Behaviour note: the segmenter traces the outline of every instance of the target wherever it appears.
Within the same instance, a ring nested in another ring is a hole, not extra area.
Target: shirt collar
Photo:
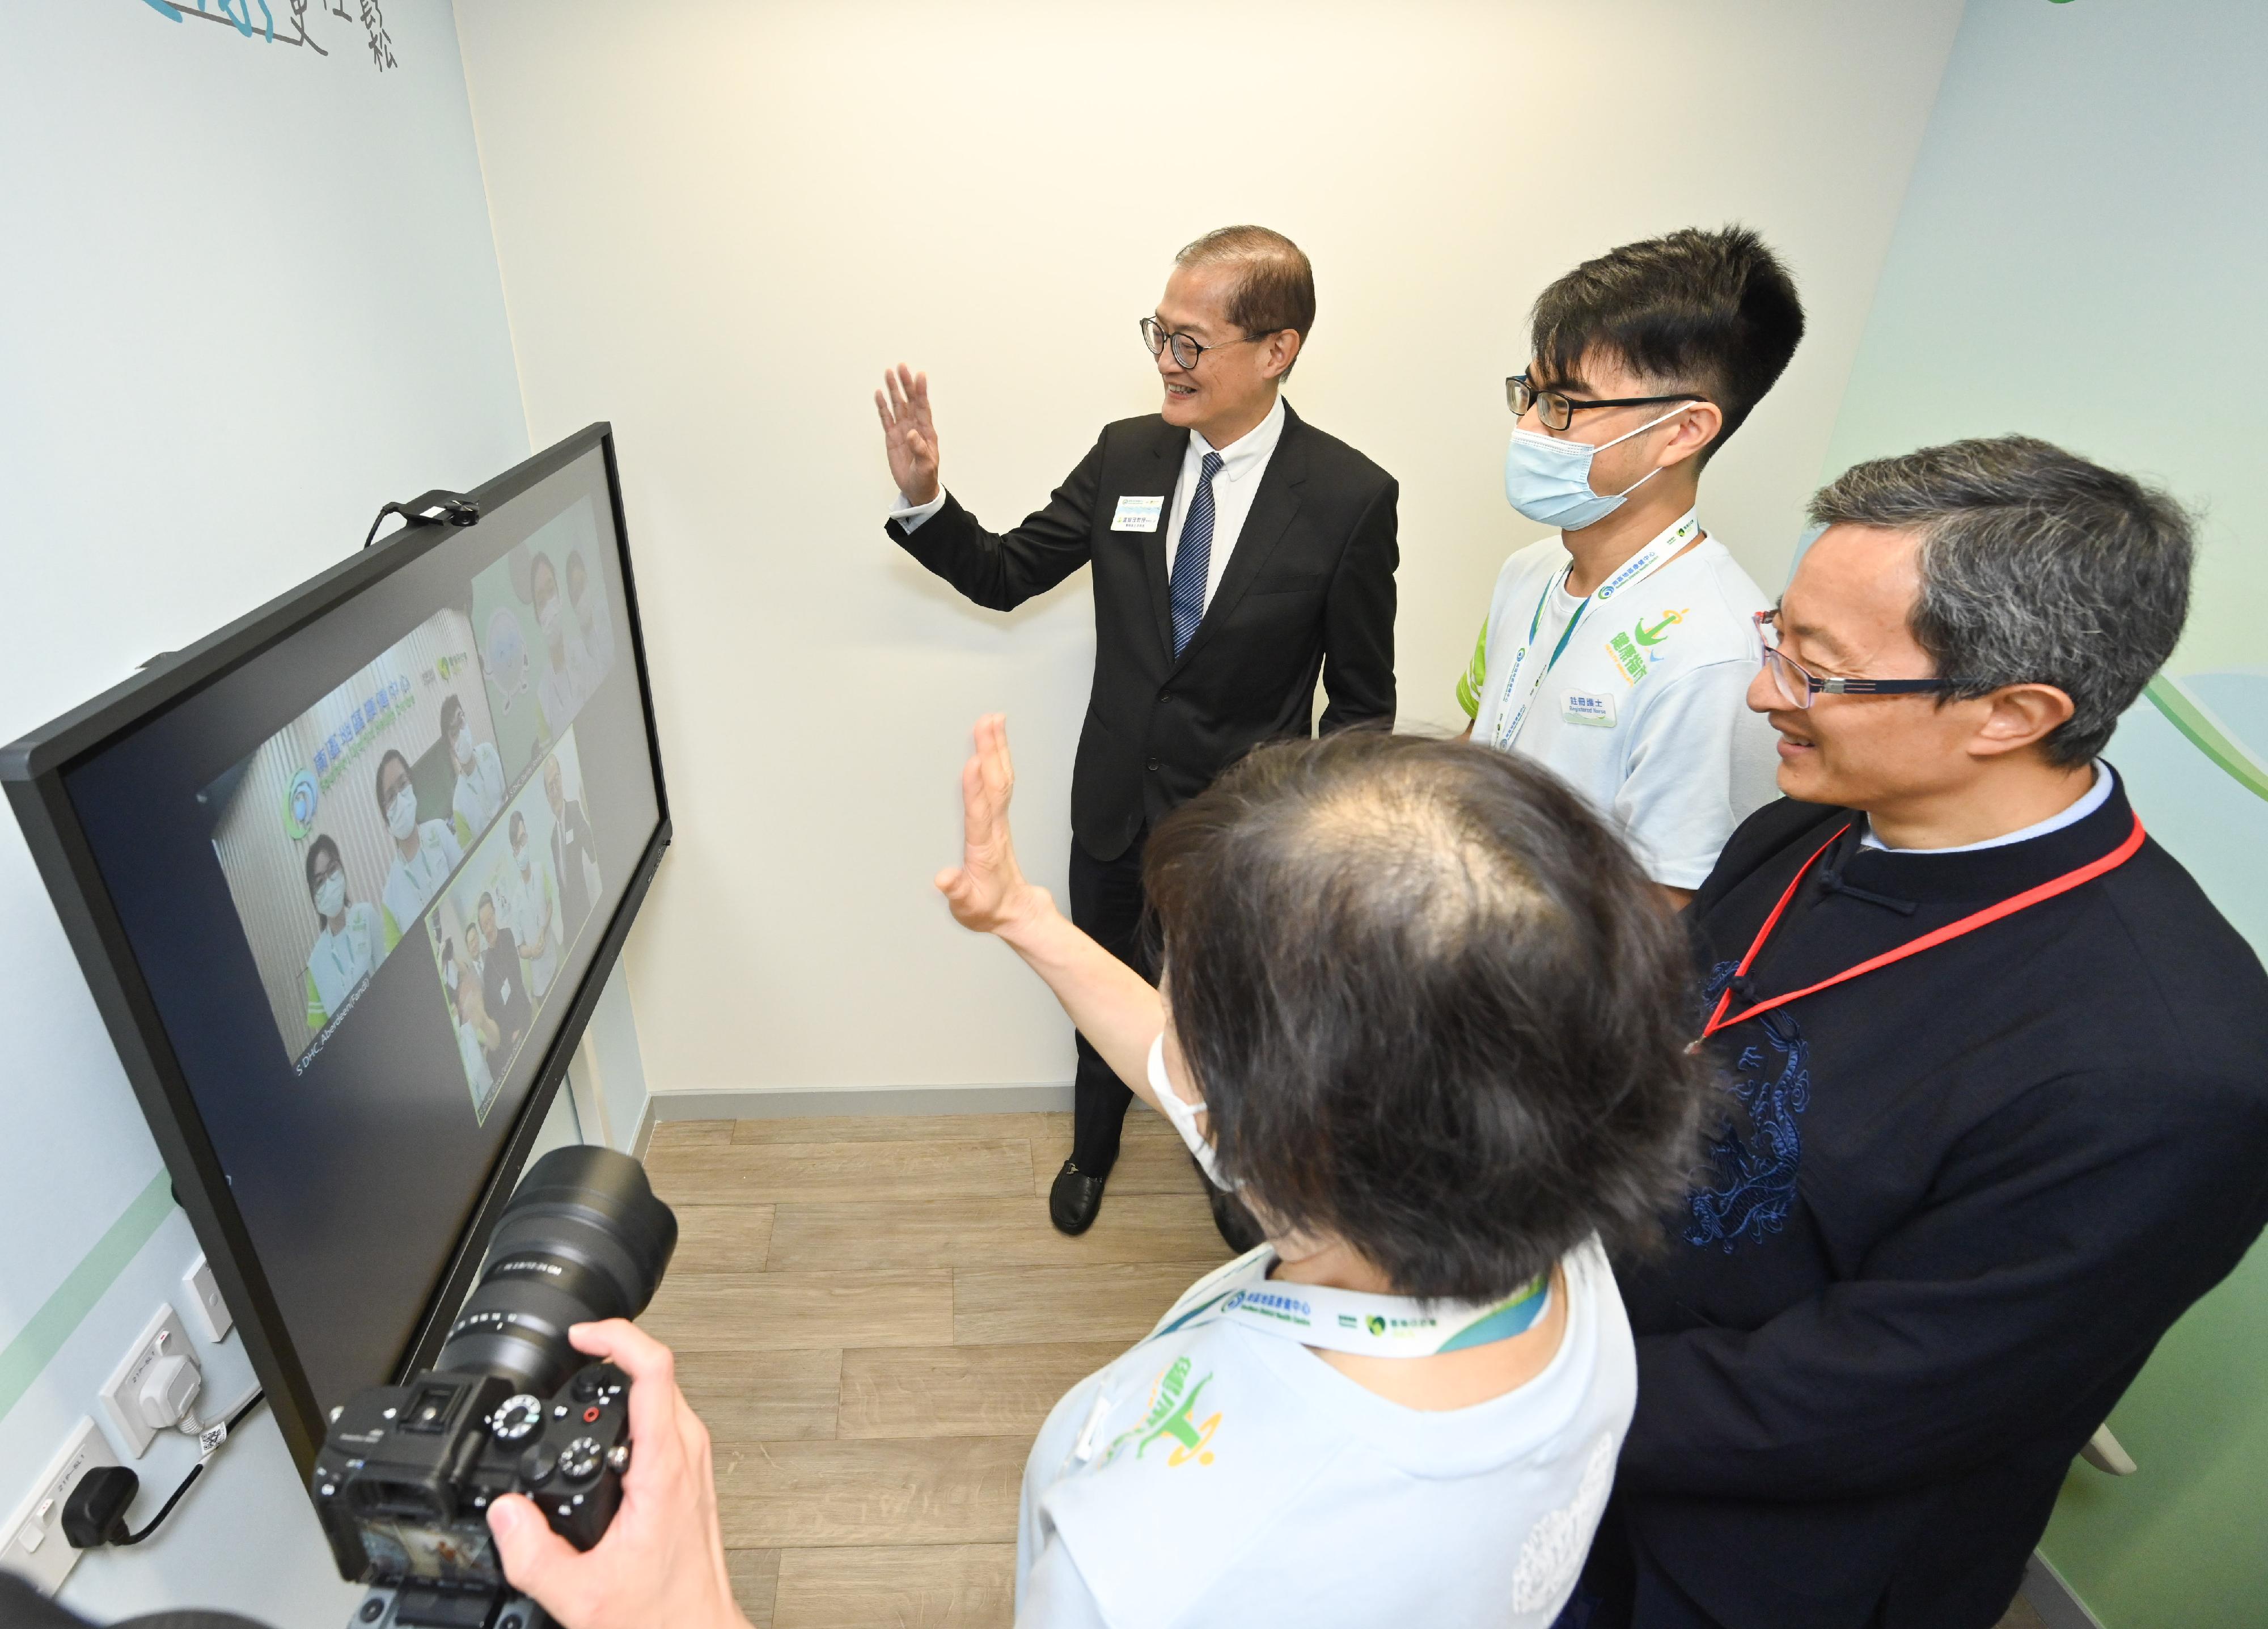
[[[1868,826],[1861,838],[1861,847],[1892,853],[1955,854],[2008,846],[2047,835],[2079,822],[2102,807],[2109,800],[2116,785],[2115,771],[2098,759],[2093,763],[2094,779],[2089,790],[2064,811],[2024,829],[1973,844],[1927,850],[1896,850],[1881,841]]]
[[[1268,415],[1253,429],[1225,448],[1215,448],[1195,429],[1189,433],[1189,457],[1201,463],[1204,453],[1217,451],[1223,461],[1220,476],[1237,482],[1265,464],[1280,439],[1286,416],[1285,402],[1279,390]]]

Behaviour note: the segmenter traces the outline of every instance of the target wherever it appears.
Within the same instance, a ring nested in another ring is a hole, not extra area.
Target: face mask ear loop
[[[1696,402],[1689,402],[1660,416],[1593,449],[1593,454],[1620,444],[1661,424],[1699,404]],[[1615,496],[1624,498],[1670,465],[1657,467]]]

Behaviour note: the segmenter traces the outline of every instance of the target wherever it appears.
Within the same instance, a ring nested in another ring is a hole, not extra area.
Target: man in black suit
[[[1260,741],[1310,734],[1318,674],[1329,693],[1322,729],[1393,722],[1397,483],[1366,457],[1293,415],[1278,393],[1314,321],[1311,264],[1292,240],[1264,228],[1241,225],[1211,232],[1181,251],[1155,313],[1140,325],[1164,386],[1160,414],[1111,424],[1043,508],[1007,534],[989,533],[943,489],[926,378],[900,365],[875,398],[902,505],[887,524],[891,539],[977,604],[1005,612],[1092,563],[1098,648],[1091,698],[1073,770],[1070,903],[1073,923],[1146,977],[1154,977],[1154,947],[1143,942],[1142,847],[1149,827]],[[1129,1091],[1083,1036],[1079,1037],[1074,1147],[1050,1190],[1049,1217],[1061,1231],[1080,1234],[1092,1223],[1117,1152]],[[1233,1244],[1250,1225],[1233,1200],[1215,1191],[1214,1212]]]
[[[499,924],[493,897],[484,891],[477,904],[477,920],[487,947],[482,965],[485,1007],[503,1033],[504,1050],[508,1051],[526,1031],[532,1013],[515,935]]]

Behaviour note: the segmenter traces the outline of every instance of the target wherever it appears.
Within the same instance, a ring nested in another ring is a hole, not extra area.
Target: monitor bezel
[[[0,779],[166,1164],[175,1199],[189,1218],[303,1480],[310,1472],[328,1427],[214,1146],[65,787],[70,774],[122,740],[396,572],[457,539],[460,527],[433,522],[405,527],[186,648],[156,656],[132,677],[0,749]],[[392,1379],[430,1366],[473,1282],[482,1252],[541,1128],[673,833],[613,430],[602,420],[543,450],[468,494],[485,516],[593,450],[601,449],[659,818],[537,1071],[533,1085]]]

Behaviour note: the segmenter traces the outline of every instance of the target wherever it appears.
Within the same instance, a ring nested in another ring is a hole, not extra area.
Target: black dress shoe
[[[1051,1185],[1049,1205],[1051,1222],[1057,1230],[1071,1236],[1082,1234],[1092,1225],[1100,1209],[1106,1177],[1083,1173],[1072,1161],[1066,1160]]]

